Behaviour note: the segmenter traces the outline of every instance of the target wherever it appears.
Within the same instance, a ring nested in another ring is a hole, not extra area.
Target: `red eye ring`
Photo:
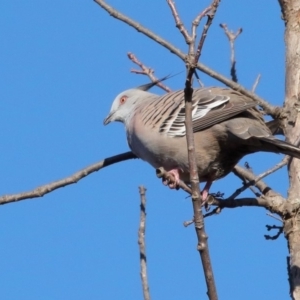
[[[119,101],[121,103],[119,104],[124,104],[126,101],[128,97],[125,95],[121,97]]]

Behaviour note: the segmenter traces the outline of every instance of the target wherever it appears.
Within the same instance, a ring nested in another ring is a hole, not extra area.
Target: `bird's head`
[[[124,123],[129,119],[131,114],[134,110],[134,107],[138,101],[146,100],[148,95],[154,95],[147,92],[151,88],[161,82],[171,77],[170,75],[169,75],[162,78],[146,84],[140,86],[136,88],[127,90],[119,94],[114,100],[109,114],[104,120],[104,126],[114,121],[118,121]]]
[[[128,118],[129,118],[131,113],[133,112],[135,104],[140,100],[143,100],[148,93],[144,91],[137,89],[129,89],[119,94],[114,100],[111,107],[110,111],[108,115],[104,120],[104,125],[106,125],[110,123],[110,122],[117,121],[124,123],[125,123]]]

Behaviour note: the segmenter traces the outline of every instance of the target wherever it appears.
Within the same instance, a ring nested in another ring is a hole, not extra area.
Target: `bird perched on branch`
[[[199,178],[200,182],[207,182],[202,193],[202,200],[206,199],[212,182],[225,176],[229,173],[242,157],[248,154],[260,151],[280,153],[300,158],[300,149],[284,141],[275,138],[264,121],[260,111],[256,109],[256,103],[250,98],[230,89],[224,88],[211,87],[194,89],[192,100],[192,123],[194,134],[196,158]],[[171,188],[175,188],[181,179],[188,184],[190,178],[186,138],[184,90],[180,90],[160,96],[146,91],[154,84],[148,84],[135,89],[129,89],[119,94],[114,100],[109,114],[104,121],[105,125],[113,121],[118,121],[125,124],[129,147],[136,156],[148,162],[155,168],[163,167],[167,171],[173,174],[175,181],[167,183]]]

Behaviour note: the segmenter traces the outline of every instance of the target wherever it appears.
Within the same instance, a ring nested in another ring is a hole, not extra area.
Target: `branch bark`
[[[192,36],[188,34],[187,30],[184,27],[176,10],[174,2],[170,0],[168,2],[175,20],[176,25],[179,29],[189,47],[188,48],[189,53],[186,61],[187,73],[184,92],[185,104],[185,118],[186,136],[188,155],[192,200],[194,216],[194,223],[198,242],[197,249],[199,252],[201,259],[207,287],[207,292],[210,300],[217,300],[218,298],[210,257],[208,244],[207,240],[208,238],[205,231],[204,221],[201,207],[202,201],[199,185],[199,181],[195,150],[194,135],[192,125],[192,96],[193,92],[192,83],[192,78],[197,64],[200,57],[203,45],[208,31],[218,7],[219,0],[214,0],[209,7],[204,10],[208,18],[203,30],[197,49],[195,54],[196,28],[200,21],[201,17],[197,17],[192,27]],[[198,16],[204,16],[203,12]]]
[[[0,198],[0,205],[23,200],[28,199],[41,197],[59,188],[65,187],[65,186],[76,183],[88,175],[110,165],[123,161],[130,159],[137,158],[132,152],[128,152],[107,158],[99,162],[85,168],[77,172],[70,176],[65,178],[39,187],[31,191],[10,195],[5,195]]]
[[[146,189],[143,185],[139,187],[140,199],[141,202],[140,207],[140,224],[138,234],[138,241],[140,253],[140,269],[141,267],[140,273],[142,284],[144,300],[150,300],[150,295],[148,281],[147,273],[146,254],[145,238],[146,218]]]
[[[299,55],[300,51],[300,29],[299,25],[300,5],[300,0],[279,0],[285,24],[286,64],[285,99],[285,108],[287,115],[286,125],[284,129],[287,140],[293,143],[298,137],[300,130],[299,101],[300,91],[300,59]],[[287,203],[295,209],[289,218],[285,218],[284,223],[284,230],[288,243],[290,254],[290,266],[289,271],[291,287],[291,295],[293,299],[300,299],[300,220],[299,216],[300,202],[299,196],[300,190],[300,160],[294,158],[288,166],[288,171],[290,182]]]

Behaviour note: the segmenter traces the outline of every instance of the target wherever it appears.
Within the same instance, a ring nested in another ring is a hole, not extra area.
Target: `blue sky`
[[[155,69],[157,78],[184,70],[184,64],[168,51],[131,28],[111,17],[92,1],[14,1],[2,0],[0,4],[0,112],[1,144],[0,167],[0,195],[22,192],[70,175],[80,169],[108,157],[128,150],[124,129],[119,123],[103,127],[103,120],[109,111],[113,99],[120,91],[149,82],[146,77],[129,73],[133,66],[125,53],[132,52],[147,65]],[[75,184],[58,190],[41,198],[0,206],[0,299],[143,299],[139,275],[139,257],[137,239],[139,216],[139,201],[138,186],[142,184],[147,187],[147,230],[146,237],[150,292],[154,299],[206,299],[206,287],[196,247],[196,237],[193,227],[184,228],[181,223],[192,218],[192,207],[190,201],[182,191],[170,191],[156,178],[154,170],[144,162],[137,160],[120,163],[95,173]],[[287,247],[284,237],[272,242],[264,240],[265,224],[281,224],[266,215],[266,210],[259,208],[240,208],[223,212],[206,220],[210,251],[220,299],[267,299],[288,299],[288,289],[286,265]],[[232,1],[222,1],[206,42],[201,61],[224,75],[229,75],[230,58],[229,43],[218,23],[227,23],[230,29],[237,30],[240,26],[244,30],[236,43],[237,72],[240,83],[251,89],[257,74],[263,75],[256,91],[259,95],[277,105],[281,105],[284,95],[284,28],[277,1]],[[130,16],[185,51],[187,48],[174,23],[166,1],[129,1],[111,0],[107,2]],[[188,29],[193,19],[210,1],[176,1],[180,15]],[[247,161],[257,175],[281,159],[277,154],[255,154],[242,159],[242,165]],[[213,184],[211,192],[223,191],[226,197],[242,184],[233,174]],[[285,196],[288,183],[286,172],[283,170],[265,180]],[[184,86],[184,72],[166,82],[173,90],[180,89]],[[201,73],[202,81],[208,86],[221,84]],[[153,92],[164,93],[156,88]]]

